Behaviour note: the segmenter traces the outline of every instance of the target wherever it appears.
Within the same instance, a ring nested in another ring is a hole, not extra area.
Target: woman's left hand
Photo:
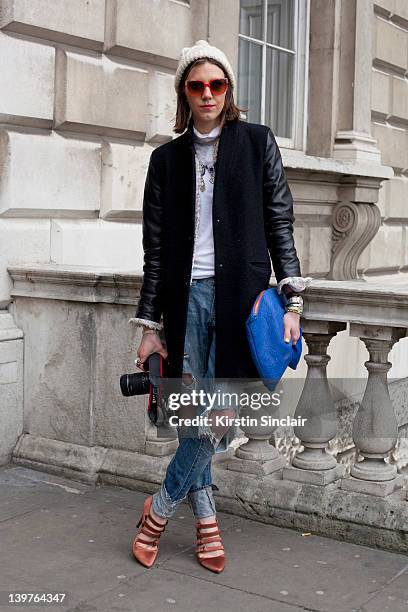
[[[291,338],[293,347],[298,340],[300,336],[300,315],[296,313],[292,312],[286,312],[284,315],[284,338],[285,342],[290,342]]]

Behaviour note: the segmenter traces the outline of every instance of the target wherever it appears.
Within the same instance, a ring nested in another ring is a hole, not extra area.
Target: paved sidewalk
[[[132,556],[131,546],[145,494],[115,487],[95,487],[11,464],[0,471],[0,612],[15,610],[37,610],[83,612],[148,612],[233,611],[246,609],[252,612],[346,611],[385,612],[408,612],[408,556],[365,547],[264,524],[225,514],[219,515],[227,557],[227,567],[221,575],[213,574],[200,566],[194,558],[194,522],[189,507],[183,503],[175,517],[171,519],[161,540],[158,561],[150,571],[139,565]],[[7,603],[8,591],[29,592],[67,592],[64,604],[18,605]]]

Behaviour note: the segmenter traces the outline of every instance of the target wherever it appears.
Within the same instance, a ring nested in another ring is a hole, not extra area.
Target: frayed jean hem
[[[210,426],[206,425],[199,425],[198,428],[198,437],[201,438],[207,438],[210,442],[214,448],[214,450],[216,449],[220,441],[212,430]]]

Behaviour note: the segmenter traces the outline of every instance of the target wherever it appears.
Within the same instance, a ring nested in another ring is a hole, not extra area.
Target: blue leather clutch
[[[253,361],[263,382],[268,389],[273,391],[287,368],[296,369],[302,353],[302,330],[300,327],[300,337],[294,347],[291,340],[288,344],[284,340],[284,330],[283,317],[286,312],[281,298],[277,292],[276,288],[269,288],[258,294],[246,323],[246,331]]]

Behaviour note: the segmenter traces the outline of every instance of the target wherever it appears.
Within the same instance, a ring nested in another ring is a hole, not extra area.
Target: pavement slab
[[[156,567],[145,576],[137,578],[130,584],[124,584],[98,597],[87,601],[85,607],[77,606],[70,612],[113,612],[111,611],[131,612],[138,610],[145,612],[170,611],[181,611],[207,612],[212,609],[217,610],[235,610],[247,609],[253,612],[297,612],[304,611],[303,607],[294,606],[237,589],[231,589],[223,585],[190,576],[186,576],[164,569]]]
[[[195,537],[194,518],[188,505],[184,502],[170,521],[160,541],[160,549],[156,564],[150,569],[144,568],[133,559],[131,545],[145,497],[144,493],[119,487],[90,485],[13,464],[0,468],[0,612],[28,609],[67,612],[120,612],[205,611],[218,607],[227,612],[247,608],[252,611],[287,612],[408,612],[408,556],[262,523],[223,513],[218,513],[227,559],[226,569],[220,574],[211,573],[198,564],[194,554]],[[33,592],[64,592],[68,594],[62,604],[19,606],[5,602],[8,591]]]

